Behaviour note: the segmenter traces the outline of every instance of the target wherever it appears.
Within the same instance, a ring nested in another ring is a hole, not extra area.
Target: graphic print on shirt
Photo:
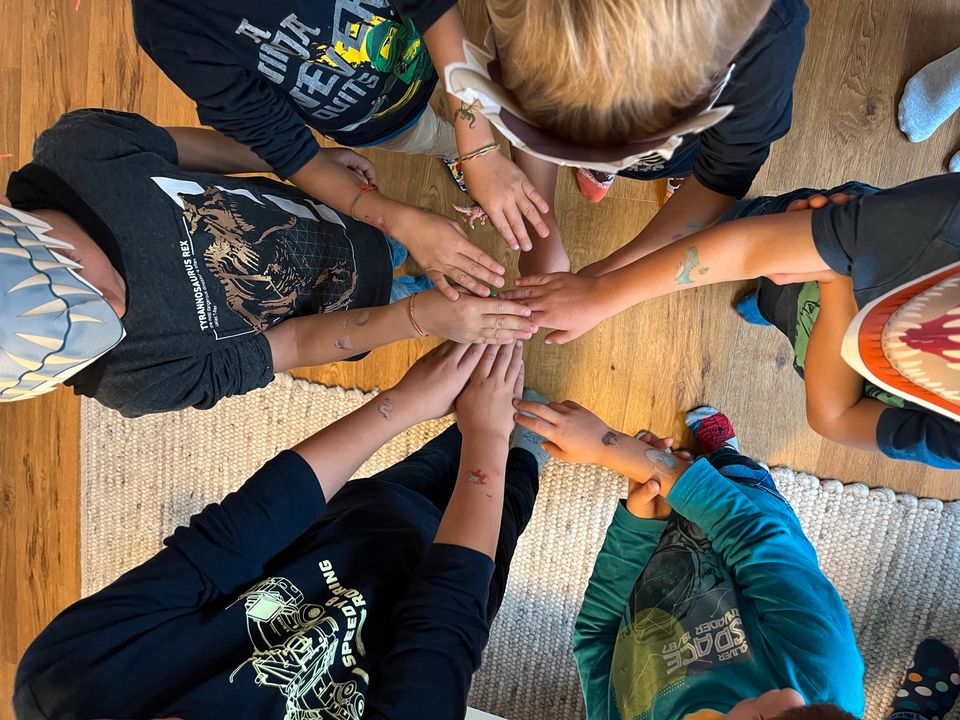
[[[667,524],[660,541],[645,569],[635,584],[628,601],[628,623],[618,632],[611,667],[611,683],[621,718],[645,718],[649,716],[659,695],[693,675],[724,665],[744,662],[754,655],[744,632],[732,579],[701,529],[685,518],[673,514]]]
[[[244,603],[248,634],[254,649],[252,657],[234,670],[230,677],[232,684],[240,671],[249,664],[254,669],[256,685],[276,688],[285,698],[285,720],[362,720],[369,677],[357,664],[365,653],[361,635],[367,612],[363,596],[355,590],[341,587],[328,560],[318,564],[333,595],[323,606],[307,603],[301,590],[286,578],[272,577],[259,582],[235,601]]]
[[[291,13],[272,31],[258,27],[245,18],[235,30],[236,34],[249,38],[258,45],[258,70],[268,80],[282,87],[309,117],[328,122],[361,103],[370,104],[366,117],[335,130],[349,132],[371,118],[384,117],[400,108],[415,95],[423,82],[433,78],[433,66],[422,40],[410,19],[399,21],[387,0],[337,0],[333,3],[332,28],[312,27]],[[399,83],[407,88],[401,97],[389,106],[385,104]]]
[[[185,236],[180,243],[180,253],[201,330],[210,330],[218,340],[264,330],[298,310],[313,312],[332,312],[348,308],[358,287],[358,273],[354,247],[339,216],[324,206],[311,202],[309,206],[266,194],[256,197],[248,190],[230,190],[217,186],[202,187],[196,183],[154,176],[153,180],[182,210]],[[229,314],[217,303],[219,294],[210,290],[211,281],[221,286]]]

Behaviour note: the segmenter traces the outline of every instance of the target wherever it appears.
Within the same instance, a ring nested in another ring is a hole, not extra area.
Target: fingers
[[[653,479],[638,484],[631,489],[630,498],[631,502],[635,502],[639,504],[649,503],[655,500],[660,490],[660,485],[657,480]]]
[[[498,296],[495,300],[481,300],[484,304],[482,308],[483,314],[493,316],[505,315],[525,318],[529,318],[532,311],[525,305],[517,302],[506,300]]]
[[[835,193],[831,195],[830,194],[829,199],[830,203],[836,205],[843,205],[849,202],[854,199],[854,196],[846,193]]]
[[[453,344],[459,349],[459,355],[457,358],[457,368],[470,371],[474,370],[483,355],[485,349],[484,345],[460,343]]]
[[[536,189],[533,184],[528,181],[522,184],[522,190],[529,200],[533,202],[540,213],[545,213],[549,212],[549,204]],[[532,218],[528,217],[535,226],[536,224]],[[542,234],[543,237],[547,236]]]
[[[547,344],[551,344],[562,345],[575,339],[579,336],[570,331],[562,330],[557,330],[545,336],[544,343]]]
[[[517,347],[518,341],[513,343],[500,345],[498,348],[496,359],[491,372],[492,377],[499,380],[506,380],[507,376],[507,370],[511,363]]]
[[[536,433],[542,436],[549,438],[556,429],[556,426],[538,417],[532,417],[519,413],[514,413],[514,419],[515,423]]]
[[[791,201],[786,208],[785,212],[790,212],[802,210],[805,210],[809,208],[809,203],[808,198],[801,198]]]
[[[510,225],[522,251],[528,251],[532,249],[532,243],[527,232],[523,217],[517,209],[511,202],[504,211],[505,216]]]
[[[541,403],[519,399],[514,402],[515,407],[523,413],[527,413],[532,416],[541,418],[546,421],[552,424],[556,424],[560,422],[562,418],[562,414],[549,405],[545,405]]]
[[[502,236],[512,250],[519,251],[520,245],[511,227],[510,223],[504,213],[498,210],[494,210],[491,212],[487,212],[488,216],[496,229]]]
[[[519,205],[520,211],[525,219],[534,229],[540,237],[544,238],[549,235],[549,229],[538,213],[537,208],[532,202],[528,202],[521,198]]]
[[[488,269],[488,267],[476,261],[464,254],[460,254],[456,259],[459,268],[470,275],[482,281],[499,288],[504,285],[504,278],[494,270]],[[497,265],[497,264],[491,260],[492,265]]]
[[[513,394],[516,399],[522,396],[525,378],[525,363],[523,362],[522,351],[520,354],[520,368],[514,383]]]
[[[454,284],[459,286],[470,294],[483,298],[491,296],[491,290],[486,286],[473,277],[466,271],[459,267],[449,267],[447,273],[453,280]]]
[[[692,460],[692,456],[690,452],[686,451],[676,451],[675,456],[683,460],[688,462]]]
[[[566,460],[566,454],[557,444],[550,442],[545,442],[540,445],[544,449],[552,456],[562,460]],[[542,435],[544,433],[538,433]]]
[[[513,387],[513,395],[517,396],[517,383],[519,377],[521,379],[520,390],[522,394],[522,377],[524,369],[523,350],[523,344],[520,340],[514,344],[512,356],[506,370],[504,379],[507,385]]]
[[[561,404],[567,408],[575,410],[586,410],[586,408],[574,401],[570,400],[566,400]]]
[[[472,246],[472,250],[468,252],[462,251],[460,252],[472,261],[482,266],[491,272],[497,277],[503,276],[506,268],[489,255],[476,246]]]
[[[516,279],[515,283],[518,288],[523,287],[530,287],[544,285],[548,284],[555,276],[564,274],[562,273],[554,273],[550,274],[541,274],[526,276],[521,276]]]
[[[460,296],[457,290],[451,286],[442,272],[435,270],[430,270],[428,274],[439,292],[450,301],[457,301]]]
[[[499,347],[495,345],[485,347],[472,376],[479,379],[489,377],[493,368],[499,351]]]

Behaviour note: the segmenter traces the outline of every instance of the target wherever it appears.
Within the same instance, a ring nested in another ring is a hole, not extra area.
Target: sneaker
[[[453,179],[461,191],[465,193],[467,192],[463,173],[462,164],[458,157],[453,159],[443,159],[444,163]]]
[[[594,203],[600,202],[606,195],[615,180],[616,175],[612,173],[602,172],[579,167],[576,172],[576,177],[579,189],[584,196],[589,200]]]
[[[682,185],[686,179],[684,176],[679,178],[667,178],[665,190],[661,205],[665,204],[676,192]]]
[[[757,291],[753,290],[743,296],[736,302],[735,307],[738,314],[748,323],[761,326],[768,326],[773,325],[763,315],[759,308],[758,301]]]

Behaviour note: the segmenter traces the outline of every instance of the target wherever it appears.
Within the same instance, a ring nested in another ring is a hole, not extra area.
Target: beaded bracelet
[[[422,337],[426,335],[414,318],[414,302],[417,292],[409,296],[407,308],[408,316],[411,323],[418,335]]]
[[[472,152],[466,154],[459,157],[460,162],[462,163],[490,152],[500,150],[501,146],[496,142],[482,147]]]
[[[360,186],[358,191],[350,206],[348,213],[349,216],[355,219],[354,210],[357,204],[363,195],[371,191],[378,191],[379,189],[377,185],[371,183],[363,182]]]

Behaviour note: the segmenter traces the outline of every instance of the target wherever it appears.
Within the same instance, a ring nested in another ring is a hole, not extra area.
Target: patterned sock
[[[449,172],[459,188],[463,192],[467,192],[462,167],[461,161],[456,157],[452,159],[442,159]]]
[[[916,649],[913,660],[907,669],[900,688],[897,692],[887,712],[888,716],[898,711],[915,713],[929,720],[941,720],[951,709],[960,693],[960,667],[956,656],[950,648],[934,638],[926,638]]]
[[[576,177],[579,188],[582,194],[592,202],[596,203],[601,201],[606,195],[616,178],[615,174],[591,170],[583,168],[578,168],[576,172]]]
[[[960,47],[950,53],[924,67],[907,82],[904,93],[899,105],[898,118],[901,130],[906,134],[911,142],[920,142],[926,139],[951,115],[960,107]]]
[[[549,454],[540,444],[546,441],[544,437],[526,428],[517,425],[511,433],[510,442],[510,448],[518,447],[528,451],[533,454],[537,462],[539,471],[542,471]],[[546,404],[549,400],[531,388],[523,388],[522,399]]]
[[[707,455],[725,446],[730,447],[739,453],[740,447],[734,430],[728,418],[715,408],[708,406],[703,406],[686,413],[685,422],[696,437],[703,451]]]

